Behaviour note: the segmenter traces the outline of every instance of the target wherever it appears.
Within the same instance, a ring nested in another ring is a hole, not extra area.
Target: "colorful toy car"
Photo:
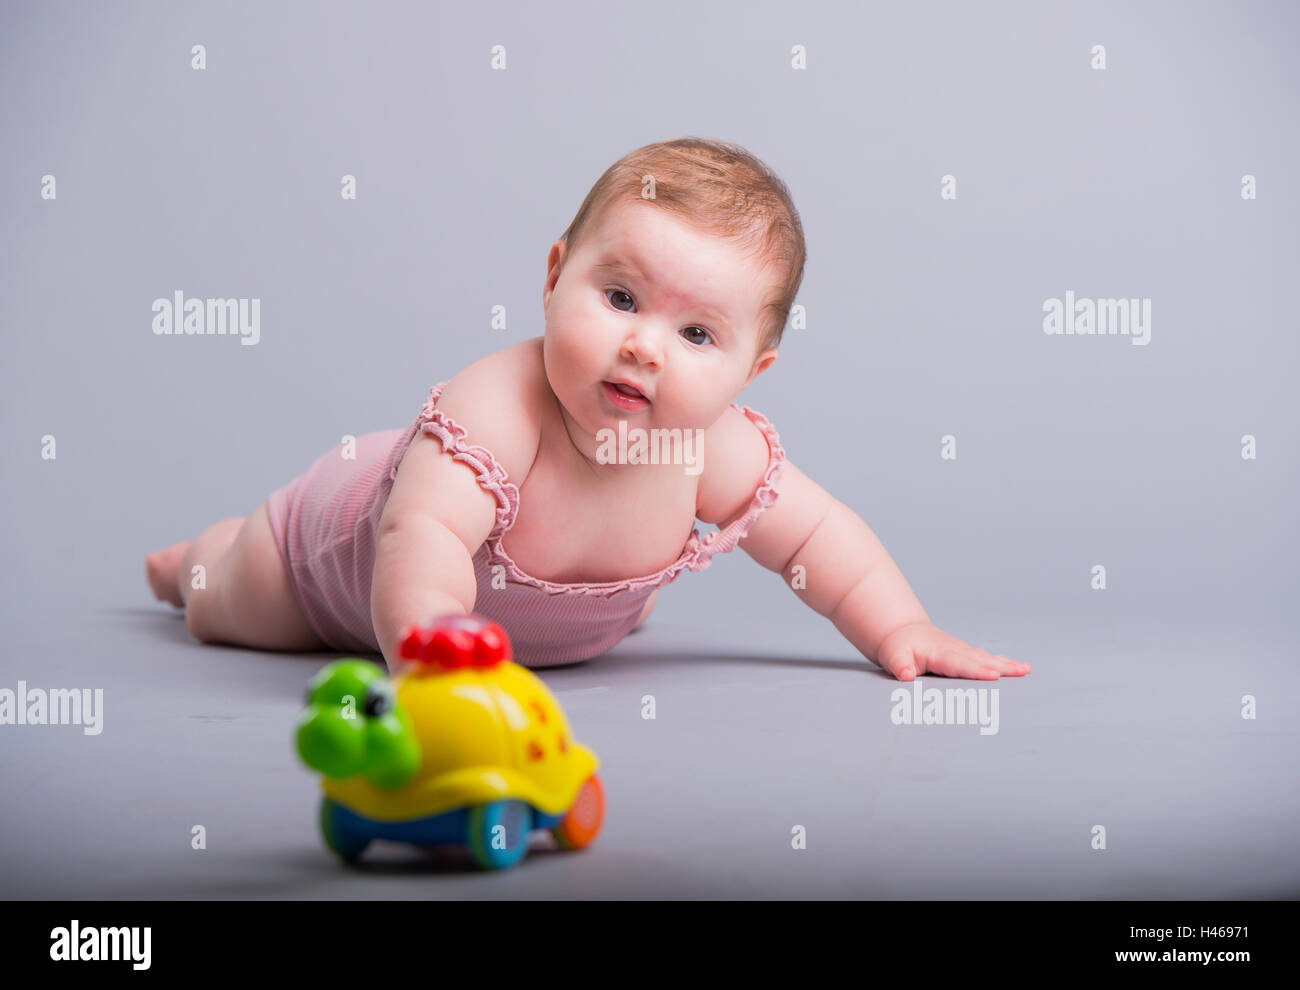
[[[297,727],[296,747],[304,763],[323,774],[320,826],[326,845],[345,861],[356,861],[372,840],[381,839],[426,846],[465,845],[476,863],[487,870],[508,867],[523,859],[533,829],[549,829],[561,849],[578,849],[593,843],[603,822],[604,797],[595,754],[574,740],[563,712],[545,684],[529,670],[512,662],[509,639],[500,625],[474,614],[444,616],[405,630],[400,643],[401,664],[391,681],[374,664],[349,658],[329,664],[309,684],[306,710]]]

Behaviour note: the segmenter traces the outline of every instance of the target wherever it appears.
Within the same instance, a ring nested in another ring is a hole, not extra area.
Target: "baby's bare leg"
[[[245,521],[243,517],[234,517],[214,524],[203,531],[197,538],[178,542],[164,549],[148,554],[145,559],[148,584],[158,600],[166,601],[183,610],[195,579],[191,570],[196,562],[217,560],[225,553]]]
[[[232,517],[210,525],[192,540],[185,544],[178,544],[164,553],[179,549],[179,555],[174,565],[176,569],[174,580],[181,607],[185,607],[193,595],[201,589],[194,588],[194,583],[199,580],[194,571],[196,565],[202,566],[202,583],[206,583],[207,574],[229,549],[245,522],[245,517]]]
[[[262,503],[246,520],[224,520],[200,534],[183,555],[178,579],[186,607],[186,624],[192,635],[206,643],[224,643],[260,649],[284,651],[320,650],[326,646],[309,627],[294,596],[283,561],[270,527],[266,504]],[[204,588],[194,588],[192,576],[195,563],[204,565]]]

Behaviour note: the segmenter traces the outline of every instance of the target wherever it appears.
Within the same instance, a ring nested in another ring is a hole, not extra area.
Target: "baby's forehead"
[[[680,281],[663,273],[654,259],[646,265],[636,252],[609,251],[595,259],[592,270],[598,274],[627,274],[644,280],[654,286],[655,290],[668,304],[686,308],[697,306],[728,316],[733,320],[747,321],[767,290],[761,271],[763,266],[745,263],[740,271],[730,268],[714,273],[705,272],[698,266],[688,267]]]
[[[590,269],[597,274],[628,272],[652,283],[657,290],[676,297],[676,302],[693,302],[726,315],[733,323],[758,324],[760,308],[772,294],[779,267],[764,248],[765,242],[758,226],[738,235],[683,221],[675,216],[665,216],[648,203],[613,204],[596,226],[600,234],[591,243]],[[677,260],[663,252],[673,249],[670,243],[656,244],[657,234],[664,222],[720,248],[721,263],[705,259],[687,266],[673,263]]]
[[[740,248],[732,239],[713,233],[708,239],[732,252],[730,263],[707,271],[708,262],[704,261],[681,267],[680,273],[688,278],[690,284],[703,284],[725,278],[729,283],[739,281],[745,294],[763,294],[764,275],[771,266],[770,261],[759,253]],[[592,270],[630,272],[661,284],[674,268],[671,259],[660,250],[629,239],[619,239],[598,248],[591,257]]]

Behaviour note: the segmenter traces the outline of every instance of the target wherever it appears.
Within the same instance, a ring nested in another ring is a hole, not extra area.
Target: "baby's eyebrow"
[[[596,265],[592,271],[599,272],[620,273],[632,275],[643,279],[647,277],[635,265],[628,261],[618,260],[611,260]],[[724,324],[727,329],[733,328],[731,322],[718,307],[705,303],[698,303],[692,308],[705,313]]]
[[[642,273],[631,263],[619,261],[610,261],[596,265],[594,270],[599,271],[618,272],[636,275],[644,277]]]

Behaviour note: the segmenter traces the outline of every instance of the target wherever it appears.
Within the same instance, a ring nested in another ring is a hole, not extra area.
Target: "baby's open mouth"
[[[645,409],[651,404],[649,398],[635,387],[622,383],[615,383],[607,380],[602,383],[602,389],[608,401],[618,408],[630,411]]]

